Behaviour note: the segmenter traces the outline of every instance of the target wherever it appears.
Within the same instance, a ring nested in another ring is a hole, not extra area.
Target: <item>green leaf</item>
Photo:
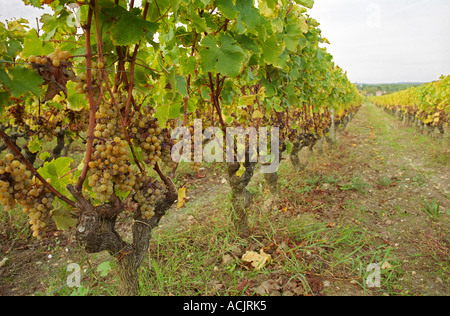
[[[191,21],[192,25],[199,33],[204,32],[209,32],[209,30],[206,23],[206,19],[200,17],[195,14],[194,13],[191,17]]]
[[[184,76],[188,76],[189,74],[193,74],[197,68],[197,59],[193,56],[182,56],[180,59],[180,66],[181,72]]]
[[[273,36],[264,41],[261,42],[262,54],[263,60],[268,64],[276,65],[278,61],[278,58],[281,56],[285,49],[284,44],[280,43],[278,43],[277,38],[274,34]]]
[[[1,115],[4,108],[4,107],[8,102],[10,100],[10,96],[8,92],[0,92],[0,113]]]
[[[46,152],[42,152],[39,156],[39,159],[43,161],[44,161],[48,158],[51,157],[50,153]]]
[[[160,105],[155,108],[155,118],[157,118],[159,123],[162,128],[166,125],[166,122],[169,117],[169,106],[167,105]]]
[[[181,114],[181,110],[182,106],[178,103],[174,103],[170,106],[169,113],[169,118],[173,119],[178,118]]]
[[[112,267],[109,261],[106,261],[102,263],[96,268],[97,272],[100,272],[100,276],[102,277],[106,277],[110,271],[111,271]]]
[[[312,9],[312,8],[314,4],[314,0],[294,0],[296,3],[301,5],[310,9]]]
[[[38,169],[39,174],[45,179],[50,179],[52,186],[61,193],[66,191],[66,186],[72,182],[72,174],[68,174],[71,170],[70,166],[73,161],[73,159],[69,157],[59,157],[61,158],[54,159],[50,162],[45,162],[43,166]]]
[[[177,16],[179,7],[181,0],[169,0],[169,2],[172,7],[172,9],[174,13],[175,17]]]
[[[89,293],[89,288],[86,288],[82,286],[80,287],[79,287],[74,290],[73,291],[70,295],[71,296],[87,296]]]
[[[68,96],[67,100],[70,108],[74,110],[79,110],[83,108],[87,105],[86,101],[83,94],[82,96],[81,94],[75,92],[75,83],[71,81],[69,81],[66,86],[68,92]]]
[[[183,97],[188,96],[187,87],[187,82],[185,77],[183,76],[176,76],[176,89]]]
[[[126,192],[118,190],[115,191],[116,196],[120,198],[120,200],[124,200],[128,197],[131,192],[130,191]]]
[[[121,18],[115,27],[112,28],[110,35],[112,41],[114,45],[119,46],[127,46],[137,44],[143,35],[144,33],[144,26],[146,25],[146,21],[140,17],[134,16],[131,14],[124,14]]]
[[[35,153],[40,151],[42,148],[42,142],[39,138],[38,135],[33,135],[31,139],[28,144],[28,147],[31,153]]]
[[[246,55],[242,48],[237,43],[228,33],[224,33],[219,36],[219,42],[214,36],[210,35],[206,36],[202,41],[202,45],[208,48],[200,51],[201,61],[200,59],[200,64],[204,72],[217,72],[229,77],[235,77],[239,75],[243,67]]]
[[[44,82],[42,78],[33,70],[22,66],[17,66],[9,70],[9,74],[8,79],[4,78],[0,73],[0,82],[2,82],[11,93],[12,96],[18,98],[24,94],[30,92],[37,96],[41,95],[39,87]],[[1,79],[7,79],[4,81]]]
[[[254,1],[252,0],[236,0],[236,8],[239,12],[238,22],[239,21],[240,21],[244,22],[247,28],[252,29],[256,28],[260,23],[261,21],[261,17],[258,10],[254,6]]]
[[[287,49],[291,51],[295,51],[296,50],[298,45],[299,45],[299,37],[303,35],[302,30],[295,24],[287,24],[285,30],[285,41]]]
[[[70,228],[74,227],[77,225],[78,221],[77,219],[70,216],[69,214],[65,213],[66,214],[58,215],[52,215],[52,219],[53,219],[59,231],[60,230],[66,230],[66,231],[70,230]]]
[[[217,6],[221,13],[229,20],[234,20],[237,15],[238,11],[234,5],[232,0],[215,0],[213,5]]]
[[[32,55],[38,56],[42,55],[46,55],[52,51],[52,45],[38,37],[38,36],[35,29],[31,29],[27,34],[25,37],[25,42],[24,40],[23,47],[22,56],[23,58],[27,58],[31,56]]]

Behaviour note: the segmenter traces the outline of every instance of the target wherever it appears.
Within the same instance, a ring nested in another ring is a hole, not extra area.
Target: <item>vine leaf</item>
[[[28,144],[28,149],[29,147],[30,152],[35,153],[39,152],[42,148],[42,142],[39,138],[38,135],[33,135]]]
[[[240,166],[241,167],[237,170],[236,175],[238,177],[242,177],[242,176],[246,170],[246,169],[243,163],[241,161]]]
[[[44,55],[51,51],[52,50],[52,46],[48,42],[42,41],[42,39],[38,37],[36,30],[33,29],[29,31],[25,37],[23,46],[23,50],[21,54],[22,58],[27,58],[32,55]]]
[[[52,219],[53,219],[59,231],[60,230],[65,230],[67,231],[71,229],[69,228],[76,226],[78,220],[72,217],[67,213],[63,213],[65,214],[56,215],[52,215]]]
[[[221,12],[227,19],[232,20],[235,18],[238,12],[238,11],[234,5],[232,0],[216,0],[214,3],[214,5],[218,7]]]
[[[74,75],[70,68],[71,64],[64,61],[61,61],[60,67],[54,67],[52,63],[42,64],[32,63],[31,65],[34,70],[39,74],[48,86],[46,94],[43,101],[44,103],[52,99],[62,91],[67,99],[68,94],[66,85],[70,77]]]
[[[130,13],[125,13],[111,30],[110,37],[114,45],[119,46],[127,46],[137,44],[140,40],[144,34],[144,27],[147,31],[145,36],[150,39],[153,37],[149,34],[154,34],[157,30],[158,26],[157,24],[144,20],[141,16],[136,16]]]
[[[178,192],[178,196],[177,209],[178,209],[182,208],[185,204],[187,200],[186,197],[186,187],[181,187]]]
[[[70,166],[73,161],[73,159],[69,157],[59,157],[61,158],[54,159],[50,162],[46,162],[38,171],[44,179],[50,179],[51,184],[57,191],[62,192],[66,192],[66,186],[72,182],[72,174],[70,174],[71,169]]]
[[[235,78],[239,75],[244,63],[246,55],[243,49],[238,44],[229,34],[225,33],[220,35],[218,42],[214,36],[210,35],[206,36],[202,41],[202,45],[207,48],[200,51],[201,60],[200,63],[204,72],[214,72],[221,73],[222,75]]]
[[[285,47],[285,43],[279,43],[275,34],[273,36],[268,38],[264,41],[261,42],[262,56],[264,61],[268,64],[277,65],[278,59],[284,51]]]
[[[306,7],[310,9],[312,8],[314,4],[314,0],[294,0],[296,3]]]
[[[30,92],[38,97],[40,93],[39,87],[43,82],[42,78],[32,70],[21,66],[20,66],[9,69],[9,73],[3,70],[0,70],[0,81],[10,92],[13,97],[17,98],[21,97],[24,93]]]

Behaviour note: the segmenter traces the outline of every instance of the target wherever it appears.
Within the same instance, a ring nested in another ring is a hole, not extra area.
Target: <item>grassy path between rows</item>
[[[337,143],[333,146],[325,145],[324,154],[310,156],[303,152],[301,158],[309,163],[305,170],[294,171],[288,159],[282,161],[279,171],[279,196],[270,195],[261,174],[256,174],[249,187],[255,198],[248,215],[253,234],[245,240],[237,236],[229,218],[229,187],[225,179],[225,168],[222,164],[205,165],[199,174],[192,175],[187,167],[174,179],[177,186],[187,186],[188,203],[181,209],[172,208],[153,235],[149,255],[140,270],[142,295],[435,295],[448,295],[450,278],[449,263],[449,165],[450,157],[448,138],[440,146],[438,140],[415,133],[413,129],[370,104],[365,104],[343,132],[338,134]],[[56,240],[47,242],[44,252],[42,245],[25,246],[25,239],[2,236],[2,247],[8,251],[9,263],[0,269],[0,288],[5,295],[45,294],[54,291],[62,295],[76,294],[115,295],[117,282],[110,266],[115,265],[112,259],[98,271],[97,266],[107,258],[107,254],[85,255],[77,246],[69,234],[61,234]],[[83,291],[63,287],[68,273],[66,267],[68,262],[77,262],[87,269],[93,269],[82,281]],[[241,257],[248,251],[271,256],[262,268],[256,269]],[[379,271],[380,285],[366,280],[377,281],[373,273]],[[119,233],[130,234],[124,227],[118,226]]]

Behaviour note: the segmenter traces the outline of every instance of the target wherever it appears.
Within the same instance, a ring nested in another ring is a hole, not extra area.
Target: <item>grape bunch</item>
[[[53,202],[54,198],[53,194],[43,187],[44,186],[35,179],[32,179],[32,173],[19,161],[14,159],[14,155],[7,154],[4,161],[0,161],[0,201],[3,205],[5,210],[11,210],[19,203],[23,208],[24,213],[29,214],[31,228],[33,231],[33,236],[40,239],[44,230],[48,225],[50,221],[50,213],[53,209]]]
[[[44,65],[51,64],[55,67],[57,68],[63,65],[67,66],[67,60],[71,57],[71,53],[68,51],[62,51],[58,48],[56,48],[55,51],[46,56],[37,56],[33,55],[29,56],[28,60],[32,63]]]
[[[74,80],[76,83],[74,87],[76,93],[84,95],[87,101],[87,93],[86,93],[88,88],[87,81],[87,76],[86,71],[84,71],[79,73],[75,80]],[[93,85],[94,89],[93,92],[94,98],[94,100],[96,103],[99,95],[99,89],[97,85],[96,84],[96,80],[95,78],[98,74],[105,66],[103,62],[94,62],[96,61],[92,62],[91,72],[93,79]],[[86,67],[86,60],[81,61],[81,67]]]
[[[131,123],[129,127],[129,136],[133,139],[135,144],[142,149],[143,161],[150,166],[154,166],[159,160],[162,154],[162,142],[164,141],[164,137],[162,133],[162,130],[159,126],[157,119],[152,117],[153,109],[147,107],[142,109],[142,112],[136,111],[133,114],[131,118]]]
[[[24,213],[28,214],[30,220],[29,222],[33,231],[33,237],[40,239],[42,238],[42,234],[48,226],[50,222],[50,212],[54,209],[53,204],[54,198],[53,194],[40,183],[36,181],[31,187],[26,197],[21,202],[23,209]]]
[[[142,218],[148,220],[152,218],[155,214],[155,207],[157,202],[165,196],[167,189],[163,184],[151,178],[143,178],[138,180],[135,186],[135,191],[134,200],[140,205],[140,209]]]
[[[174,169],[177,165],[177,164],[172,158],[171,154],[172,149],[175,144],[175,142],[171,137],[169,132],[166,128],[162,130],[163,140],[161,144],[161,157],[160,155],[161,160],[164,164],[170,168]]]
[[[14,159],[14,155],[9,153],[5,156],[5,160],[0,162],[0,201],[6,211],[11,210],[17,205],[16,200],[21,200],[26,196],[31,185],[31,172],[26,169],[26,166],[19,161]]]
[[[194,125],[189,127],[189,129],[191,137],[191,160],[190,165],[191,169],[195,172],[199,172],[202,164],[201,159],[202,161],[202,156],[198,157],[195,154],[195,137],[198,135],[195,135],[195,129],[200,129],[200,131],[202,127],[198,125],[195,124],[198,122],[194,122]],[[196,162],[196,160],[200,160],[200,162]]]
[[[96,125],[94,135],[94,150],[89,163],[88,183],[99,200],[103,202],[107,201],[114,192],[115,189],[125,192],[131,191],[135,183],[135,175],[133,170],[129,161],[128,143],[123,132],[120,121],[119,113],[116,107],[104,102],[102,102],[96,115]],[[119,111],[123,109],[127,98],[123,96],[116,95],[116,100],[118,100],[118,107]]]

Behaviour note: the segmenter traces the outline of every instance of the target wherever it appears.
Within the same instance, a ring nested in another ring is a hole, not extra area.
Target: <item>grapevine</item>
[[[123,109],[123,102],[119,102],[117,108],[105,102],[101,103],[99,110],[96,115],[96,119],[97,123],[95,129],[94,151],[89,164],[88,183],[91,187],[99,200],[105,202],[109,199],[116,189],[125,192],[130,192],[135,183],[135,174],[128,160],[128,144],[120,124],[119,111]],[[122,101],[126,96],[122,96]]]

